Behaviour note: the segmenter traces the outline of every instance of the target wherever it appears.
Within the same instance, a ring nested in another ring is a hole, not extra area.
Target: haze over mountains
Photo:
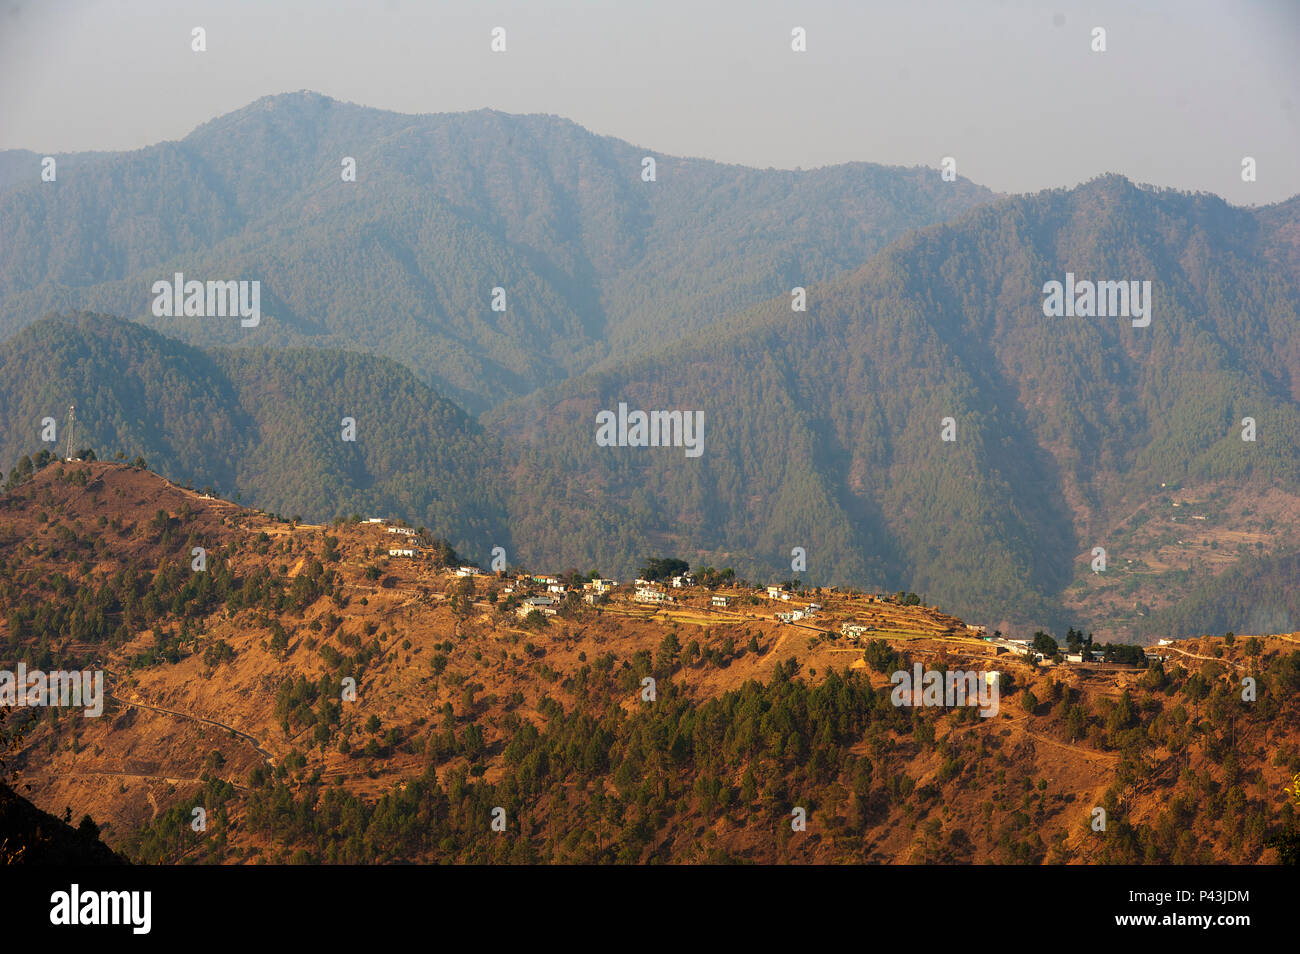
[[[424,381],[474,412],[589,368],[608,356],[642,353],[797,284],[808,284],[857,265],[908,229],[947,219],[993,196],[965,180],[943,183],[931,171],[855,164],[797,173],[674,158],[591,133],[564,119],[490,112],[412,117],[343,103],[310,92],[269,97],[201,126],[183,140],[129,153],[72,157],[56,183],[0,175],[0,232],[13,238],[0,251],[0,333],[9,334],[50,310],[93,310],[138,319],[191,344],[336,347],[402,359]],[[253,334],[225,323],[152,318],[150,285],[180,270],[193,278],[242,277],[263,282],[262,312],[274,318]],[[347,155],[357,160],[357,181],[342,182],[340,161]],[[656,156],[656,182],[642,182],[642,158]],[[493,287],[508,293],[505,313],[490,310]],[[0,171],[13,164],[0,153]]]
[[[143,455],[163,474],[309,520],[373,509],[425,525],[480,562],[499,544],[515,563],[628,576],[647,556],[669,554],[758,578],[789,578],[792,547],[806,548],[810,581],[917,591],[949,611],[1005,627],[1085,625],[1111,637],[1281,628],[1300,612],[1292,586],[1300,525],[1300,198],[1254,211],[1106,176],[1075,189],[1006,198],[935,172],[853,165],[793,174],[657,156],[657,182],[640,180],[644,149],[593,135],[562,119],[492,113],[411,117],[299,94],[269,98],[202,126],[180,143],[62,161],[56,184],[16,178],[14,154],[0,154],[0,367],[0,450],[8,463],[39,448],[38,421],[76,403],[86,446]],[[262,325],[244,330],[236,319],[151,317],[149,286],[178,270],[188,277],[262,280]],[[594,415],[617,406],[704,411],[704,455],[690,460],[678,448],[598,448]],[[1148,328],[1121,318],[1045,318],[1042,285],[1066,278],[1151,281],[1154,311]],[[184,344],[102,316],[35,321],[49,311],[105,312],[145,323]],[[357,157],[358,182],[340,182],[340,157]],[[357,418],[358,443],[339,441],[339,420]],[[791,287],[808,287],[808,312],[791,312]],[[495,285],[507,289],[507,311],[490,310]],[[1106,548],[1106,572],[1092,573],[1093,547]],[[1241,440],[1243,417],[1256,420],[1257,441]],[[957,440],[940,439],[951,416]]]

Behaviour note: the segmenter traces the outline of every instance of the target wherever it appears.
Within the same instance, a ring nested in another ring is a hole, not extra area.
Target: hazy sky
[[[939,0],[708,3],[704,0],[574,2],[239,0],[0,1],[0,146],[45,152],[130,148],[183,137],[198,124],[271,93],[310,89],[344,100],[408,113],[480,109],[557,114],[655,151],[760,166],[809,167],[851,160],[937,167],[943,155],[956,157],[958,173],[1000,191],[1017,192],[1072,185],[1104,172],[1119,172],[1139,182],[1214,192],[1237,204],[1267,203],[1300,194],[1300,0],[1123,2]],[[808,52],[792,53],[789,34],[795,25],[807,29]],[[1241,160],[1249,154],[1258,162],[1258,182],[1241,182]],[[507,53],[490,52],[490,30],[506,27]],[[190,51],[191,30],[207,28],[208,53]],[[1106,28],[1108,51],[1091,52],[1091,29]]]

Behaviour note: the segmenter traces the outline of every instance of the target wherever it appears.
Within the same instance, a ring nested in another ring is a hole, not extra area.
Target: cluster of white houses
[[[1042,661],[1046,658],[1044,654],[1033,649],[1032,642],[1026,639],[1013,639],[1005,637],[988,637],[983,638],[995,647],[995,654],[1007,652],[1022,656],[1031,662],[1037,663]],[[1074,663],[1083,663],[1085,659],[1082,651],[1071,651],[1062,648],[1061,655],[1065,662]]]
[[[579,591],[553,576],[521,574],[502,589],[505,595],[534,593],[538,587],[546,588],[543,595],[525,595],[516,608],[517,616],[524,618],[534,611],[553,617],[568,593]],[[691,587],[696,581],[693,575],[686,573],[671,578],[667,585],[639,578],[633,584],[633,600],[638,603],[656,605],[677,603],[678,599],[669,590]],[[1004,637],[1000,634],[989,636],[984,625],[965,624],[965,630],[994,646],[996,653],[1009,652],[1037,663],[1045,657],[1034,649],[1030,640]],[[387,533],[400,537],[387,549],[390,556],[413,558],[432,556],[437,550],[422,543],[416,530],[400,526],[386,526]],[[597,578],[581,583],[582,600],[593,605],[619,584],[613,579]],[[788,624],[816,618],[823,608],[819,603],[808,603],[804,608],[775,612],[774,619]],[[876,626],[858,621],[841,623],[840,632],[852,643],[870,634],[878,631]],[[789,603],[797,596],[782,585],[768,585],[765,590],[769,599]],[[711,608],[727,609],[736,596],[722,594],[711,594],[710,601]],[[466,565],[453,570],[456,577],[477,577],[485,574],[479,567]],[[1063,651],[1062,656],[1066,662],[1080,663],[1085,660],[1082,652]],[[369,518],[366,524],[387,524],[382,518]],[[878,597],[868,596],[867,602],[876,602]]]
[[[785,612],[775,612],[774,617],[777,621],[787,623],[794,623],[813,618],[822,610],[821,605],[816,603],[808,603],[804,609]],[[769,599],[785,602],[790,602],[795,595],[781,585],[770,585],[765,588]]]
[[[781,622],[792,623],[814,618],[822,609],[821,605],[816,603],[809,603],[803,610],[793,610],[789,612],[778,612],[774,614],[774,618]]]
[[[414,559],[430,559],[437,551],[421,542],[417,529],[404,526],[390,525],[384,518],[372,517],[365,520],[365,524],[385,526],[386,532],[396,537],[386,551],[390,557],[402,557]]]
[[[555,615],[560,602],[568,593],[578,591],[567,587],[557,578],[544,576],[522,576],[517,579],[515,584],[505,587],[503,592],[509,595],[522,588],[537,585],[546,585],[548,595],[535,596],[524,598],[516,608],[516,615],[523,619],[535,610],[547,616]],[[595,604],[600,596],[611,591],[617,584],[617,580],[598,578],[584,582],[581,587],[584,603]]]
[[[656,604],[673,604],[678,599],[662,586],[644,579],[637,579],[634,584],[633,599],[637,603]],[[598,578],[582,583],[583,601],[594,605],[602,595],[610,592],[618,585],[617,580]],[[571,590],[555,578],[547,577],[527,577],[524,583],[545,584],[548,592],[562,598]],[[710,606],[717,608],[727,608],[734,597],[714,594],[710,599]],[[694,582],[689,578],[676,577],[671,583],[674,588],[683,588]],[[517,591],[513,585],[503,589],[507,595]]]
[[[636,602],[658,604],[675,602],[675,598],[664,590],[649,581],[638,579],[635,583],[634,599]]]
[[[535,610],[549,616],[556,614],[560,603],[573,588],[552,576],[523,574],[502,589],[505,596],[528,593],[536,587],[545,587],[546,595],[526,596],[516,607],[516,614],[522,619]],[[633,601],[645,604],[673,604],[679,602],[668,589],[683,589],[695,585],[696,579],[690,572],[673,577],[665,584],[639,578],[634,582]],[[435,550],[417,542],[417,531],[406,527],[388,526],[387,531],[411,539],[388,548],[389,556],[419,558]],[[612,591],[618,584],[615,579],[597,578],[582,583],[583,602],[594,605],[601,596]],[[814,618],[823,608],[819,603],[809,603],[804,608],[774,614],[778,621],[792,623]],[[770,598],[789,603],[794,595],[782,586],[767,586],[767,593]],[[727,609],[736,597],[725,594],[711,594],[710,608]],[[452,571],[456,577],[476,577],[485,573],[476,566],[459,566]],[[864,632],[874,627],[856,627],[846,624],[846,632]],[[386,523],[382,518],[370,518],[367,523]]]
[[[573,588],[563,583],[559,578],[543,575],[520,575],[502,589],[505,595],[530,593],[537,587],[545,587],[545,595],[528,596],[518,604],[516,611],[520,617],[525,617],[534,610],[554,616],[560,603]],[[384,525],[387,533],[400,537],[387,550],[389,556],[415,559],[430,558],[439,551],[420,542],[418,531],[412,528],[388,524],[385,518],[370,517],[364,523]],[[633,598],[636,602],[650,604],[671,604],[679,601],[668,590],[689,588],[696,584],[696,576],[687,572],[672,577],[666,584],[638,578],[634,583]],[[597,578],[581,583],[584,603],[594,604],[619,584],[613,579]],[[822,607],[814,603],[804,609],[777,615],[778,619],[791,622],[813,617]],[[723,594],[711,594],[710,607],[727,609],[736,597]],[[452,571],[456,577],[477,577],[485,574],[479,567],[459,566]],[[768,586],[767,590],[769,597],[789,602],[793,595],[781,586]]]

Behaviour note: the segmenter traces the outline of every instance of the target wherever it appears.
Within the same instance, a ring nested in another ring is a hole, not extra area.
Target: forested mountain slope
[[[504,495],[499,489],[499,447],[465,413],[424,386],[406,369],[387,359],[345,352],[247,349],[202,351],[127,321],[94,314],[43,320],[0,345],[0,446],[8,469],[19,457],[51,446],[41,442],[42,419],[49,416],[66,428],[68,404],[77,404],[76,449],[89,446],[105,459],[121,451],[130,460],[139,455],[174,481],[207,487],[270,511],[324,521],[340,514],[392,514],[435,529],[461,546],[486,550],[504,537]],[[355,441],[344,440],[344,417],[355,420]],[[64,431],[59,430],[58,454],[65,450]]]
[[[672,555],[750,577],[914,591],[948,610],[1007,630],[1086,625],[1109,639],[1285,627],[1300,605],[1283,585],[1300,522],[1300,340],[1296,268],[1297,202],[1249,211],[1214,198],[1138,187],[1115,176],[1072,189],[1012,198],[905,236],[853,272],[809,287],[809,310],[795,313],[785,293],[646,355],[607,365],[484,414],[481,426],[393,361],[358,354],[255,348],[198,350],[125,322],[90,316],[46,321],[3,344],[0,413],[13,424],[0,437],[8,462],[39,448],[39,420],[77,402],[88,444],[102,453],[142,453],[169,476],[243,495],[247,503],[316,520],[371,510],[426,525],[480,561],[499,544],[515,563],[592,570],[628,579],[650,556]],[[702,412],[705,429],[699,457],[679,447],[599,446],[597,413],[628,409]],[[1044,284],[1083,280],[1151,282],[1149,325],[1128,317],[1047,317]],[[340,440],[343,417],[357,419],[357,443]]]
[[[41,182],[36,154],[0,154],[0,335],[7,335],[48,311],[100,311],[138,319],[173,337],[201,345],[311,346],[360,350],[394,358],[472,412],[564,379],[608,358],[643,353],[777,293],[854,268],[907,229],[945,220],[993,196],[965,180],[944,183],[934,170],[889,168],[858,163],[804,172],[756,169],[668,156],[595,134],[559,117],[479,112],[413,116],[360,107],[306,92],[269,97],[203,125],[184,139],[72,165],[53,183]],[[259,280],[263,321],[254,329],[228,318],[155,318],[150,312],[152,284],[179,272],[194,280]],[[642,159],[656,158],[655,182],[642,181]],[[344,157],[356,160],[356,182],[342,181]],[[495,287],[505,289],[505,312],[491,310]],[[13,184],[18,164],[27,170],[27,185]]]
[[[627,568],[639,553],[671,549],[691,559],[758,572],[788,572],[792,547],[806,548],[810,579],[913,589],[957,612],[1005,622],[1044,617],[1133,626],[1258,551],[1289,547],[1300,491],[1300,333],[1296,271],[1289,261],[1297,205],[1257,211],[1231,208],[1217,198],[1140,188],[1117,176],[1075,188],[1004,200],[954,221],[907,235],[858,271],[811,289],[808,313],[794,313],[785,295],[661,354],[590,374],[488,415],[529,444],[511,520],[516,541],[576,565]],[[702,409],[706,423],[704,453],[692,460],[679,449],[599,447],[594,439],[596,413],[622,401],[637,409]],[[1136,328],[1129,317],[1045,317],[1043,285],[1077,279],[1151,281],[1151,324]],[[1107,571],[1091,572],[1093,547],[1107,548]],[[1241,440],[1245,416],[1256,421],[1256,441]],[[943,441],[943,420],[951,417],[956,440]]]

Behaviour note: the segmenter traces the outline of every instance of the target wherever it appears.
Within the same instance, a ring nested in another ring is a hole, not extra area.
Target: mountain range
[[[951,612],[1009,630],[1080,625],[1112,638],[1291,628],[1300,508],[1300,198],[1258,209],[1104,176],[1074,188],[1006,198],[932,170],[850,165],[798,173],[665,157],[551,117],[481,113],[411,117],[295,94],[265,99],[149,150],[71,156],[54,183],[40,183],[36,154],[0,153],[0,367],[0,453],[8,463],[39,448],[40,420],[76,403],[81,446],[145,457],[162,474],[309,521],[374,510],[427,526],[479,563],[501,545],[513,563],[631,576],[648,556],[670,555],[750,576],[913,592]],[[189,278],[261,280],[263,321],[254,329],[227,318],[158,318],[149,313],[149,286],[179,270]],[[703,412],[703,451],[597,445],[597,413],[628,408]],[[1150,325],[1121,316],[1047,316],[1045,285],[1078,282],[1151,282]],[[341,181],[340,157],[356,158],[357,182]],[[357,441],[341,440],[344,417],[356,419]],[[792,310],[794,287],[806,288],[807,311]],[[655,181],[642,180],[643,156],[655,157]],[[505,290],[506,311],[490,310],[495,287]]]
[[[201,126],[184,139],[132,152],[71,155],[54,182],[41,182],[36,153],[0,153],[0,233],[13,238],[0,247],[0,334],[8,335],[48,311],[91,310],[134,318],[191,344],[339,348],[399,358],[424,381],[474,413],[617,357],[645,353],[792,286],[812,284],[853,267],[911,228],[944,220],[993,197],[969,181],[942,182],[928,170],[853,164],[795,173],[657,155],[551,116],[515,116],[489,111],[416,117],[344,104],[311,92],[268,97]],[[151,284],[179,272],[198,279],[258,279],[268,320],[255,330],[231,322],[155,319],[149,311]],[[656,159],[655,182],[642,181],[643,159]],[[343,159],[355,160],[356,181],[343,181]],[[496,287],[505,291],[505,312],[491,310]],[[30,174],[23,181],[11,170],[21,162]]]

